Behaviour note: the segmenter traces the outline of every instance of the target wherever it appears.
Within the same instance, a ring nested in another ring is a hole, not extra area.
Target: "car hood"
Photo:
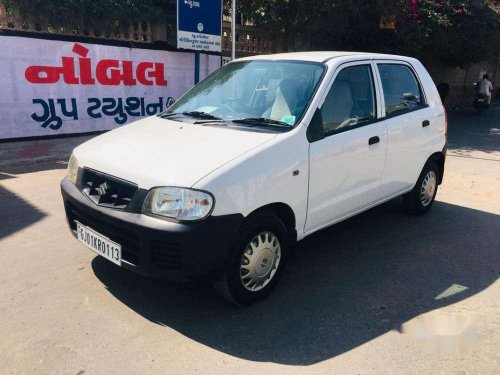
[[[200,179],[221,166],[275,137],[275,133],[262,133],[223,127],[185,123],[156,117],[149,117],[101,135],[77,147],[74,152],[80,167],[87,167],[136,183],[140,188],[147,189],[157,186],[170,186],[191,187]]]

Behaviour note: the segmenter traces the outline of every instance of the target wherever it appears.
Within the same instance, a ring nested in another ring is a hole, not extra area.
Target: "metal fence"
[[[37,17],[36,10],[28,15],[22,15],[11,7],[7,9],[2,1],[0,1],[0,29],[33,33],[73,36],[101,39],[147,43],[164,42],[172,48],[176,48],[176,15],[168,15],[155,23],[148,20],[112,20],[108,19],[84,20],[76,17],[59,19],[51,21]],[[271,31],[249,25],[236,25],[236,51],[242,55],[284,52],[284,40],[281,33]],[[231,48],[231,22],[223,21],[222,46],[223,54],[228,54]]]

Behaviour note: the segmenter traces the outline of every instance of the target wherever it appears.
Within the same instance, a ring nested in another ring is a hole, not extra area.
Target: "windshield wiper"
[[[187,111],[189,112],[184,112],[182,113],[183,115],[191,117],[200,119],[213,120],[222,120],[222,118],[215,116],[205,112],[199,111]]]
[[[232,120],[233,123],[246,124],[253,126],[272,126],[285,128],[289,128],[293,127],[293,126],[285,122],[266,118],[243,118],[241,119],[236,119]]]
[[[193,111],[189,112],[175,112],[159,114],[158,117],[165,119],[171,118],[177,116],[186,116],[191,117],[202,120],[204,121],[197,121],[193,123],[196,124],[200,124],[214,122],[226,122],[223,119],[212,115],[211,114],[199,111]],[[179,118],[174,120],[179,121]]]
[[[169,113],[161,113],[157,115],[158,117],[163,118],[167,118],[179,115],[182,115],[182,113],[178,113],[173,112]]]

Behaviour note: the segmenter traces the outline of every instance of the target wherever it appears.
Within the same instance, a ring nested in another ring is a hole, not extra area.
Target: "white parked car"
[[[99,136],[76,148],[69,162],[68,175],[62,182],[62,192],[69,226],[80,241],[93,250],[121,267],[155,278],[179,278],[212,275],[218,290],[226,299],[239,304],[247,304],[265,297],[277,283],[294,243],[315,232],[398,196],[403,196],[406,209],[413,214],[423,214],[430,209],[443,176],[446,150],[446,113],[432,79],[419,61],[409,57],[343,52],[306,52],[242,58],[222,67],[192,89],[162,114],[144,119]]]

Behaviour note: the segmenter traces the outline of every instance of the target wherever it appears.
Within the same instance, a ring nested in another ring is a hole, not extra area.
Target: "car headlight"
[[[170,187],[160,187],[154,189],[149,192],[144,203],[142,210],[144,214],[155,215],[179,220],[190,221],[203,219],[211,213],[215,199],[208,193],[202,191],[184,188]]]
[[[67,170],[67,176],[70,181],[74,184],[76,184],[77,177],[78,173],[78,162],[75,156],[72,154],[68,163]]]

